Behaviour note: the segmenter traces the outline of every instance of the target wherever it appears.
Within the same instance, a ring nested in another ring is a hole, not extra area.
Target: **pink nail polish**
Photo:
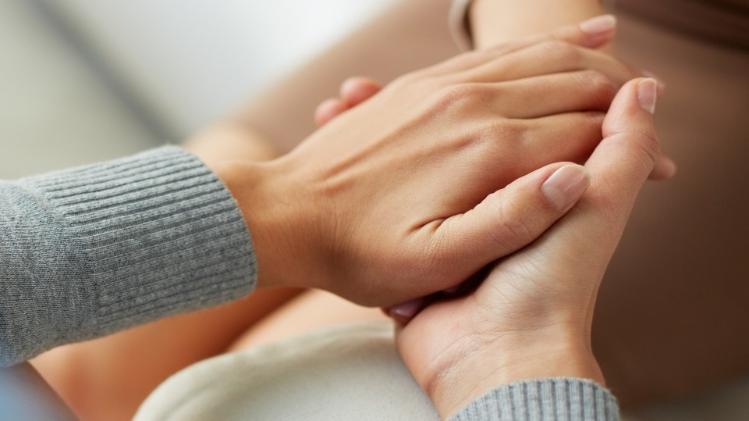
[[[409,301],[394,306],[389,309],[389,313],[394,317],[402,318],[407,320],[412,318],[421,310],[423,303],[423,299],[417,299]]]
[[[658,85],[658,96],[662,95],[665,92],[666,86],[665,82],[653,72],[645,70],[646,71],[642,71],[642,73],[645,77],[652,78],[656,80]]]
[[[554,172],[543,184],[541,189],[546,199],[550,202],[560,211],[564,211],[577,201],[589,185],[589,179],[587,173],[583,167],[579,165],[565,165]]]
[[[637,95],[640,106],[651,114],[654,114],[656,106],[658,85],[656,80],[651,78],[640,80],[637,87]]]
[[[615,16],[610,14],[608,15],[603,15],[592,18],[582,22],[579,25],[580,30],[589,35],[601,35],[612,31],[616,28],[617,20]]]

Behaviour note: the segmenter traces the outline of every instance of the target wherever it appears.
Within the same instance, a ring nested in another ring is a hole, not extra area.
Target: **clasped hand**
[[[323,288],[361,304],[386,307],[401,303],[388,312],[400,322],[396,343],[406,364],[445,418],[494,386],[537,377],[574,376],[605,382],[590,347],[590,328],[598,287],[622,233],[639,190],[647,178],[669,178],[675,170],[672,162],[660,154],[652,118],[658,93],[657,80],[645,79],[616,59],[593,49],[610,41],[614,34],[587,34],[579,26],[562,28],[557,32],[462,55],[441,64],[400,77],[370,99],[331,120],[322,107],[318,119],[327,123],[288,155],[268,163],[231,163],[219,171],[240,203],[254,238],[261,286],[298,286]],[[478,274],[483,274],[478,287],[456,297],[440,293],[458,286]]]

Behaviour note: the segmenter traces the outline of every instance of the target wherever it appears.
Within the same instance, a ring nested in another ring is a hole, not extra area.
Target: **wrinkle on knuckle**
[[[524,244],[533,238],[533,230],[529,222],[525,216],[526,214],[514,200],[496,200],[495,210],[499,223],[499,229],[493,232],[493,240],[499,245],[508,244]]]
[[[582,83],[584,88],[589,90],[597,99],[610,103],[613,99],[617,91],[617,86],[607,75],[595,70],[586,70],[582,76]]]
[[[476,137],[494,146],[498,145],[503,146],[522,144],[526,140],[526,136],[528,131],[527,127],[519,122],[507,119],[498,118],[487,121],[478,127]]]
[[[651,132],[638,129],[631,129],[630,131],[622,135],[622,141],[626,141],[628,146],[632,151],[632,153],[649,166],[654,166],[661,153],[657,137]]]
[[[489,91],[485,85],[479,84],[462,83],[447,86],[437,91],[436,108],[444,110],[454,108],[459,108],[464,107],[469,108],[475,105],[488,101]]]

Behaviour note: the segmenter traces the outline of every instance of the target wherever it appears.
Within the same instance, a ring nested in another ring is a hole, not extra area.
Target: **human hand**
[[[620,238],[640,188],[654,167],[659,150],[652,118],[657,94],[656,82],[652,79],[640,79],[627,83],[616,97],[604,122],[604,138],[584,166],[591,179],[590,186],[572,210],[530,246],[498,262],[475,291],[457,299],[435,302],[416,315],[397,335],[397,344],[404,360],[418,382],[430,396],[444,418],[495,387],[525,379],[564,376],[588,378],[603,384],[604,380],[591,350],[590,333],[593,311],[600,282]],[[416,310],[421,305],[411,303],[406,305]]]
[[[631,70],[617,60],[559,39],[590,46],[590,35],[573,26],[550,36],[509,44],[490,50],[470,53],[399,79],[370,100],[318,131],[289,155],[267,164],[232,163],[219,172],[239,201],[252,232],[258,258],[261,285],[294,285],[324,288],[363,304],[387,305],[456,285],[491,261],[517,250],[542,233],[565,210],[563,206],[539,206],[540,212],[531,218],[519,211],[530,203],[548,203],[537,186],[544,181],[538,174],[527,177],[525,187],[499,191],[511,181],[532,170],[562,160],[583,160],[600,139],[600,123],[617,85],[633,76]],[[547,101],[529,101],[535,95],[545,95]],[[558,60],[543,60],[553,53]],[[606,42],[597,34],[596,43]],[[548,167],[541,174],[550,175]]]

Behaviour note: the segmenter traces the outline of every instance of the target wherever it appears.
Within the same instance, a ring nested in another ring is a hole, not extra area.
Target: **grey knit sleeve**
[[[604,387],[590,380],[573,378],[548,378],[519,382],[499,387],[472,402],[458,413],[452,417],[450,421],[523,421],[527,420],[548,421],[619,421],[619,408],[615,397]]]
[[[0,182],[0,366],[12,365],[60,344],[92,338],[169,315],[216,304],[243,296],[253,289],[255,280],[255,260],[250,236],[237,204],[222,182],[196,157],[177,147],[165,147],[127,158],[12,182]]]

